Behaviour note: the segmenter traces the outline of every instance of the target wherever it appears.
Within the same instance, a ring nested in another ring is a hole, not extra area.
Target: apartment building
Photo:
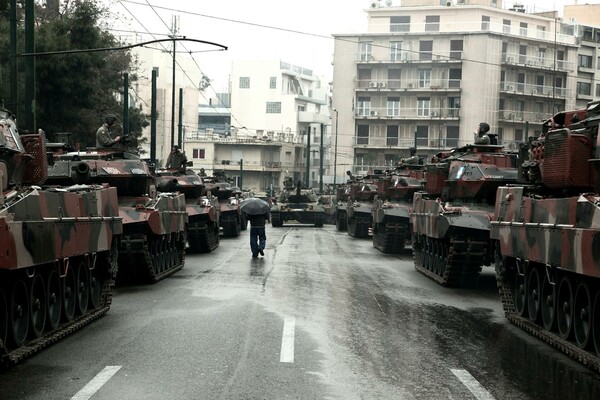
[[[474,131],[480,121],[487,121],[501,144],[514,148],[516,144],[540,129],[539,123],[556,111],[575,106],[576,81],[575,76],[578,54],[577,23],[572,21],[558,18],[557,13],[529,15],[523,7],[503,9],[501,0],[404,0],[401,6],[381,6],[381,2],[373,2],[367,10],[368,30],[365,34],[335,34],[335,43],[332,103],[339,116],[339,142],[338,163],[350,165],[354,174],[367,173],[371,169],[389,167],[408,154],[408,147],[415,146],[419,155],[426,158],[444,149],[472,143]]]
[[[319,187],[322,178],[324,183],[331,181],[329,147],[331,133],[328,103],[328,89],[311,70],[276,60],[272,61],[233,61],[230,81],[229,128],[222,132],[216,127],[209,127],[202,120],[212,114],[225,114],[216,107],[210,107],[213,111],[202,109],[199,118],[199,129],[186,135],[186,153],[193,162],[195,171],[203,167],[209,174],[218,169],[222,170],[237,182],[243,181],[243,189],[262,191],[270,187],[281,187],[286,175],[307,183],[313,187]]]
[[[564,6],[564,19],[579,25],[579,32],[577,36],[580,38],[580,46],[577,59],[576,90],[576,108],[584,108],[589,101],[595,100],[600,98],[600,4],[584,4],[580,5]]]

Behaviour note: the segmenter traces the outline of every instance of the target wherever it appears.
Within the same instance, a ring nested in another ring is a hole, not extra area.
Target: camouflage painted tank
[[[48,182],[59,185],[80,184],[106,184],[117,189],[120,215],[123,221],[123,234],[120,244],[117,283],[134,282],[155,282],[181,269],[184,265],[185,231],[187,220],[185,196],[178,193],[157,193],[155,179],[148,165],[135,154],[119,148],[115,149],[101,149],[55,155],[48,169]]]
[[[117,246],[122,230],[122,222],[119,216],[116,189],[103,186],[83,185],[61,188],[40,187],[45,181],[47,171],[44,135],[19,135],[12,129],[0,138],[0,360],[3,366],[16,363],[66,336],[105,314],[111,305],[114,277],[117,270]]]
[[[422,189],[423,169],[419,166],[403,166],[389,172],[379,178],[376,197],[373,202],[372,215],[372,224],[373,246],[385,253],[401,253],[404,249],[406,244],[410,244],[412,233],[409,212],[412,207],[414,193]]]
[[[284,181],[284,189],[280,192],[271,208],[271,223],[273,227],[282,227],[286,221],[296,221],[302,224],[313,224],[317,227],[322,227],[324,223],[325,217],[323,206],[319,203],[317,194],[311,189],[302,189],[302,183],[299,181],[294,188],[293,180],[289,178]]]
[[[544,124],[541,136],[530,140],[521,146],[519,173],[519,185],[499,188],[496,198],[495,218],[491,225],[491,236],[496,246],[496,275],[506,317],[520,328],[540,338],[596,371],[600,371],[600,138],[597,131],[600,120],[600,102],[592,102],[587,109],[559,113]]]
[[[501,185],[517,181],[516,154],[510,154],[503,151],[502,146],[492,145],[468,145],[440,155],[438,162],[425,165],[426,192],[418,192],[414,194],[412,211],[410,215],[413,228],[413,238],[412,242],[415,265],[417,270],[442,285],[449,286],[458,286],[471,285],[475,283],[483,266],[493,265],[494,250],[490,240],[490,220],[494,219],[493,215],[497,188]]]
[[[205,190],[205,186],[201,177],[191,170],[187,169],[183,171],[179,170],[160,170],[155,173],[157,181],[158,190],[162,192],[178,192],[184,194],[186,203],[186,209],[188,216],[187,235],[187,239],[189,246],[189,251],[206,253],[212,251],[218,247],[219,243],[219,215],[220,209],[217,197],[209,193],[202,195]]]
[[[382,172],[375,173],[377,174],[360,177],[349,184],[349,191],[348,198],[345,209],[347,231],[350,236],[361,238],[368,238],[371,233],[373,219],[372,218],[373,203],[377,192],[378,184],[378,180]]]
[[[243,217],[240,208],[240,201],[241,191],[219,176],[204,178],[205,188],[203,192],[203,196],[215,196],[218,200],[219,212],[219,225],[224,237],[238,237],[241,231],[246,229],[247,224],[243,224]]]

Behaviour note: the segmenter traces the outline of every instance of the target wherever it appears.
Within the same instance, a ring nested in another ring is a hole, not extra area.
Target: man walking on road
[[[250,222],[251,227],[250,230],[250,245],[252,253],[252,258],[257,258],[259,254],[264,257],[264,250],[266,246],[266,237],[265,226],[266,222],[270,220],[268,212],[264,214],[256,215],[247,215],[247,218]]]

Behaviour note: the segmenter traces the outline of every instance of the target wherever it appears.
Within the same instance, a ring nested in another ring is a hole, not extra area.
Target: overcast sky
[[[181,47],[191,52],[202,72],[212,79],[213,90],[225,91],[230,64],[234,60],[267,60],[278,59],[314,70],[317,75],[331,76],[333,47],[332,34],[366,32],[366,10],[372,0],[207,0],[102,0],[111,4],[111,11],[117,15],[114,22],[116,28],[139,32],[147,40],[153,39],[148,32],[153,33],[155,38],[163,38],[169,33],[172,17],[176,14],[180,19],[179,35],[191,38],[214,42],[227,46],[228,51],[215,51],[215,47],[184,43]],[[525,5],[529,10],[542,11],[557,9],[562,13],[563,4],[574,4],[575,0],[523,0],[514,2]],[[600,0],[580,0],[579,4],[600,4]],[[118,35],[128,35],[130,32],[113,32]],[[393,5],[398,5],[401,0],[392,0]],[[513,1],[505,1],[505,7],[511,5]]]

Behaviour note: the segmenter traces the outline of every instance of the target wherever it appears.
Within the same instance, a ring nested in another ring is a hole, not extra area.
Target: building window
[[[397,16],[395,17],[391,17],[390,20],[390,32],[409,32],[410,30],[410,16]]]
[[[584,55],[578,55],[578,66],[584,68],[592,68],[592,56]]]
[[[450,69],[449,72],[449,81],[448,86],[451,88],[460,88],[461,81],[462,77],[462,69]]]
[[[539,26],[538,24],[537,29],[537,37],[540,39],[545,39],[546,33],[545,35],[545,30],[546,30],[544,26]]]
[[[389,146],[398,146],[398,126],[396,125],[388,125],[387,128],[386,145]]]
[[[435,32],[439,31],[440,27],[440,16],[426,16],[425,27],[425,31],[428,32]]]
[[[507,19],[503,19],[503,33],[508,34],[512,33],[511,32],[511,21]]]
[[[596,69],[600,69],[600,56],[598,57],[597,58],[597,62]]]
[[[429,147],[429,133],[428,135],[429,127],[427,126],[417,126],[416,131],[416,143],[418,148],[423,147]]]
[[[390,42],[390,60],[393,61],[399,61],[401,60],[402,50],[402,42],[400,41],[393,41],[395,42]]]
[[[370,97],[358,97],[357,106],[357,110],[358,116],[370,116],[370,110],[371,106]]]
[[[450,58],[453,59],[458,59],[458,60],[462,58],[463,44],[463,40],[451,40],[450,43]]]
[[[521,22],[519,32],[521,36],[527,36],[528,24],[524,22]]]
[[[446,148],[453,148],[458,147],[459,135],[459,127],[457,126],[447,126],[446,138],[445,145]]]
[[[520,45],[519,48],[519,63],[524,64],[525,64],[527,56],[527,46],[525,45]]]
[[[205,159],[205,149],[201,148],[203,149],[194,148],[192,151],[192,158],[195,159]]]
[[[285,162],[287,165],[291,164],[292,160],[292,153],[288,151],[286,151],[285,154]]]
[[[590,83],[582,82],[577,82],[577,94],[582,95],[589,96],[591,93],[591,85]]]
[[[357,139],[356,144],[359,145],[368,145],[369,143],[369,126],[367,125],[358,125],[357,128]]]
[[[428,87],[431,85],[431,69],[420,69],[419,72],[419,87],[423,88]]]
[[[401,69],[399,69],[393,68],[395,69],[389,69],[388,72],[388,81],[387,83],[389,88],[400,88],[401,86]]]
[[[595,97],[600,97],[600,84],[596,84],[596,88],[595,93],[596,91]]]
[[[430,114],[430,98],[428,97],[421,97],[417,98],[417,116],[422,117],[428,117]]]
[[[269,82],[269,88],[272,89],[276,89],[277,87],[277,77],[270,77]]]
[[[400,102],[400,98],[398,97],[388,97],[387,102],[387,116],[399,116]]]
[[[490,27],[490,17],[488,16],[482,16],[481,23],[481,30],[484,31],[488,31]]]
[[[420,42],[419,55],[419,59],[423,61],[424,60],[432,60],[432,53],[433,41],[431,40],[424,40]]]
[[[281,114],[281,102],[267,102],[266,105],[266,113],[269,114],[269,113],[274,114]]]
[[[359,44],[359,57],[360,61],[368,61],[372,60],[372,42],[362,42],[360,43]]]
[[[540,67],[545,65],[546,52],[546,49],[544,48],[539,48],[538,51],[538,59]]]
[[[246,89],[250,88],[250,77],[240,77],[239,80],[239,88],[242,89]]]
[[[515,142],[523,142],[523,130],[521,129],[515,129],[514,138]]]

